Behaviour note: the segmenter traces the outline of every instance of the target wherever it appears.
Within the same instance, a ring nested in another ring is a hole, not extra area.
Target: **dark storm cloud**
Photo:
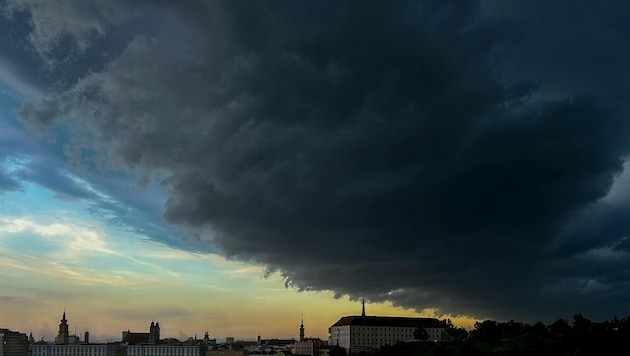
[[[511,11],[484,7],[481,15],[475,1],[404,1],[387,4],[361,1],[329,2],[259,2],[242,6],[232,2],[217,2],[208,7],[191,2],[148,9],[157,26],[139,26],[132,20],[99,24],[106,38],[109,26],[135,25],[137,32],[122,53],[100,71],[87,71],[77,82],[52,92],[42,104],[26,104],[21,111],[23,121],[37,128],[68,124],[90,133],[100,166],[122,167],[137,174],[145,184],[156,171],[169,173],[163,184],[170,194],[163,213],[167,220],[211,242],[230,257],[262,263],[287,277],[287,285],[306,290],[332,289],[339,295],[389,301],[406,307],[439,308],[439,312],[508,319],[547,320],[577,312],[604,319],[628,307],[626,232],[622,219],[628,203],[604,204],[629,152],[627,109],[607,95],[605,86],[571,88],[562,76],[545,76],[555,65],[530,63],[513,40],[529,34],[500,15]],[[572,16],[554,18],[568,36],[597,14],[566,9]],[[603,61],[588,69],[582,61],[566,71],[598,73]],[[623,29],[611,28],[615,46],[628,40],[614,36]],[[508,64],[516,52],[525,57]],[[627,69],[619,67],[619,75],[627,76]],[[127,13],[119,8],[111,13]]]
[[[513,1],[487,0],[480,3],[489,17],[501,17],[514,29],[513,44],[504,46],[506,59],[500,63],[501,67],[509,72],[513,77],[538,78],[543,81],[543,93],[547,95],[564,95],[568,93],[595,92],[611,104],[627,106],[627,92],[630,73],[627,69],[626,60],[630,55],[630,25],[626,15],[630,10],[630,2],[614,1],[605,6],[594,6],[592,2],[587,0],[560,0],[551,2],[542,0],[517,0]]]

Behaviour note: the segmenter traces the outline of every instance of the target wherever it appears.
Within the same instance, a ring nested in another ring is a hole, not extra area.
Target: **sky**
[[[327,330],[340,316],[358,314],[365,297],[368,314],[449,318],[467,328],[482,319],[550,322],[579,313],[595,321],[630,315],[630,128],[628,96],[630,89],[630,1],[609,0],[601,4],[586,0],[374,1],[163,1],[1,0],[0,5],[0,320],[0,325],[52,341],[64,309],[72,332],[90,331],[95,340],[120,340],[121,330],[147,331],[151,320],[160,322],[163,336],[185,338],[208,331],[213,338],[296,337],[302,315],[308,336],[327,338]]]

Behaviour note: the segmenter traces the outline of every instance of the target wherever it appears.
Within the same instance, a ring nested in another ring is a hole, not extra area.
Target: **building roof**
[[[334,324],[330,327],[350,325],[357,326],[380,326],[403,327],[441,328],[446,328],[446,322],[435,318],[402,317],[382,316],[343,316]]]
[[[279,346],[284,345],[290,345],[296,342],[296,340],[294,339],[268,339],[264,340],[265,339],[261,340],[262,345],[263,344],[270,345],[275,345]]]
[[[150,333],[132,332],[127,332],[122,341],[122,343],[135,344],[145,344],[149,342],[149,339]]]
[[[309,337],[308,337],[306,338],[304,338],[303,341],[308,341],[321,342],[324,341],[319,338]]]

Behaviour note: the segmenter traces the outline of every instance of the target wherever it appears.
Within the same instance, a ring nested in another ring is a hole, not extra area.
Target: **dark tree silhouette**
[[[446,342],[459,342],[464,340],[467,339],[468,335],[468,331],[463,327],[461,327],[457,328],[453,326],[451,327],[447,327],[444,331],[442,335],[442,340]]]
[[[414,332],[414,339],[418,341],[424,341],[428,340],[429,336],[428,332],[423,328],[422,327],[418,327]]]
[[[339,346],[335,346],[331,348],[330,351],[329,355],[332,356],[347,356],[347,352],[346,352],[345,348]]]
[[[472,330],[471,335],[477,339],[483,341],[491,342],[495,342],[499,340],[501,336],[499,326],[497,322],[492,320],[486,320],[482,322],[476,322],[474,325],[474,330]]]

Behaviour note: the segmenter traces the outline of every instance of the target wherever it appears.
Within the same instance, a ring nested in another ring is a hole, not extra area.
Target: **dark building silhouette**
[[[61,320],[60,321],[59,327],[58,334],[55,339],[56,344],[67,344],[68,342],[69,336],[68,325],[65,311],[65,309]]]
[[[128,330],[122,332],[122,343],[127,345],[140,344],[158,344],[160,341],[160,328],[159,323],[151,322],[148,333],[140,332],[131,332]]]
[[[155,323],[151,322],[149,334],[149,338],[148,342],[151,344],[158,344],[160,339],[160,330],[159,323]]]
[[[0,329],[0,356],[23,356],[28,354],[29,348],[29,341],[28,336],[24,333],[17,332],[6,329]]]

